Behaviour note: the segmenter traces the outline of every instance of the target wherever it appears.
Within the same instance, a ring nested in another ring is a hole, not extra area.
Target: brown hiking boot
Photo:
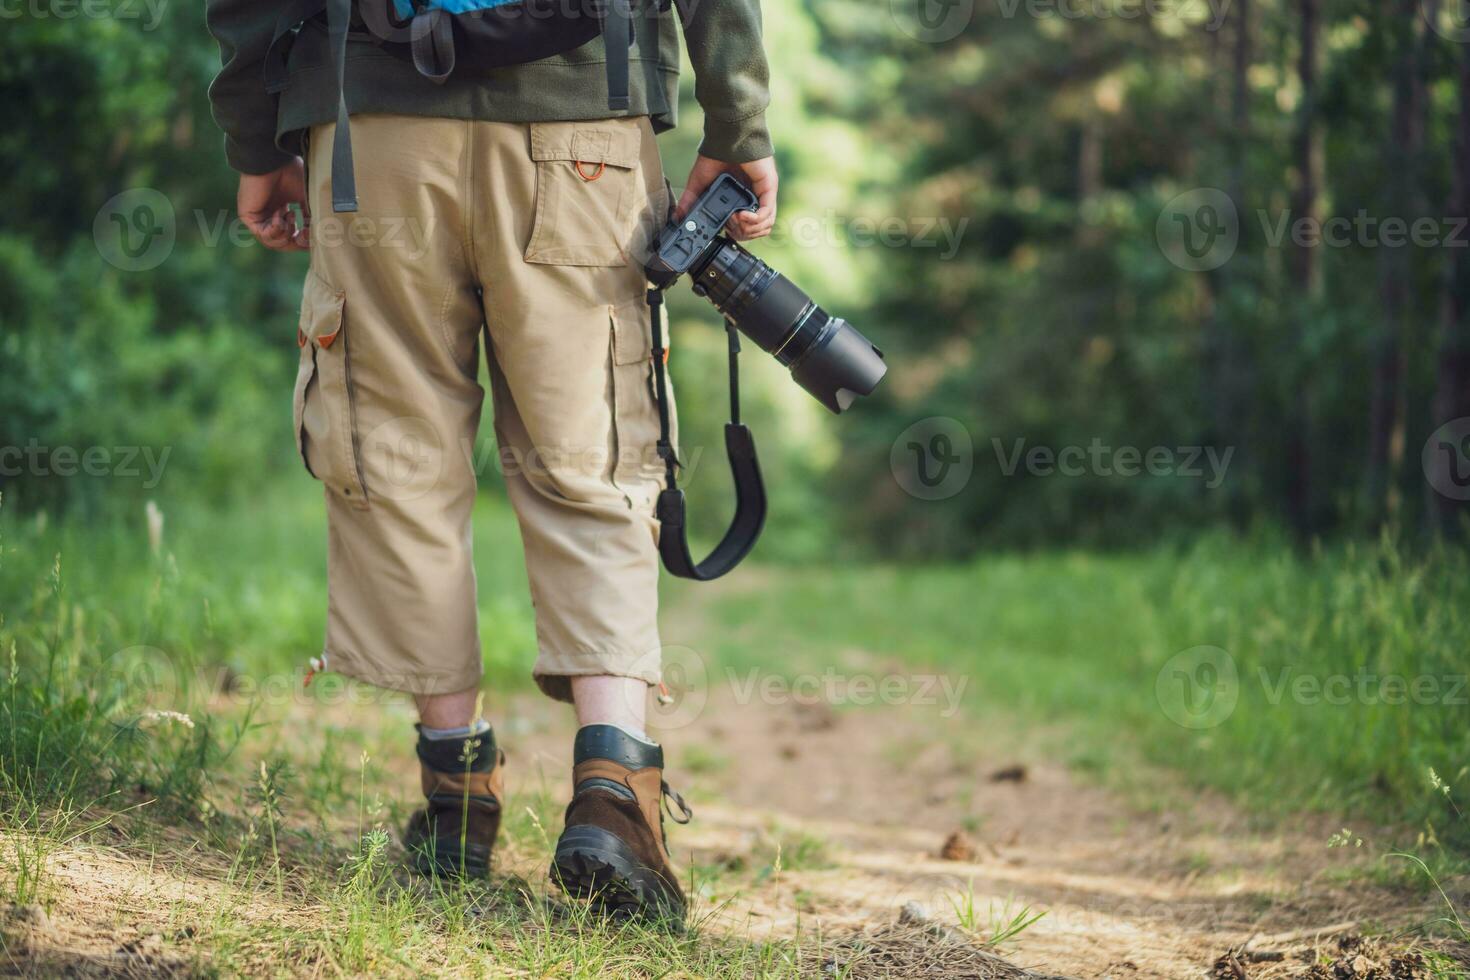
[[[416,869],[425,874],[487,878],[501,816],[503,752],[497,748],[492,730],[488,729],[471,737],[431,740],[419,735],[417,751],[421,764],[421,782],[428,806],[412,814],[402,839]]]
[[[663,754],[660,746],[636,739],[614,726],[592,725],[579,729],[574,747],[574,792],[550,870],[551,878],[569,895],[589,898],[617,917],[641,916],[682,924],[686,903],[668,856],[661,803],[666,795],[675,800],[682,817],[669,816],[678,823],[686,823],[693,816],[683,799],[662,780]]]

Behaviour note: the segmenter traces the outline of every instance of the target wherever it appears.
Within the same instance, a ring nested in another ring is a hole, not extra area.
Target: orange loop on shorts
[[[582,161],[575,161],[574,164],[579,176],[586,182],[591,182],[598,179],[603,175],[606,166],[606,162],[598,162],[596,165],[597,169],[590,176],[583,169],[587,164]]]
[[[307,337],[302,329],[298,326],[298,333],[297,338],[298,348],[304,348],[307,342]]]

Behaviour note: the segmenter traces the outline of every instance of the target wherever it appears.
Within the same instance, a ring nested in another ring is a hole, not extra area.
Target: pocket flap
[[[613,326],[614,362],[619,365],[633,364],[650,360],[652,353],[651,322],[646,302],[642,297],[611,308],[611,317]]]
[[[531,156],[534,161],[571,161],[589,163],[601,163],[626,169],[638,166],[640,150],[638,132],[603,128],[583,123],[532,123],[531,128]]]
[[[330,348],[340,334],[344,318],[345,293],[334,289],[314,272],[309,271],[304,288],[298,330],[298,346],[304,346],[307,341],[314,341],[319,348]]]

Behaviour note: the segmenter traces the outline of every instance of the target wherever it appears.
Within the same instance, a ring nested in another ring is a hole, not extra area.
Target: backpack
[[[601,35],[605,38],[609,111],[622,112],[629,107],[629,48],[633,42],[632,19],[635,10],[650,2],[659,13],[668,9],[669,0],[288,0],[279,16],[264,66],[266,90],[275,95],[288,86],[286,61],[291,41],[302,26],[325,15],[333,71],[338,91],[338,111],[332,158],[332,195],[334,212],[354,212],[357,208],[349,122],[344,90],[347,37],[371,40],[387,52],[411,61],[423,77],[441,85],[455,72],[485,71],[530,62],[570,51]],[[363,31],[352,32],[354,8]],[[689,9],[689,0],[679,0],[681,12]]]

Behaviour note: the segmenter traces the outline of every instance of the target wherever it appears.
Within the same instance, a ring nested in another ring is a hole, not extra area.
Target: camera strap
[[[695,563],[688,545],[684,492],[677,485],[678,460],[671,441],[671,422],[664,337],[662,291],[652,287],[647,292],[652,334],[652,353],[655,376],[660,433],[656,449],[665,466],[666,485],[658,497],[656,515],[660,523],[659,550],[664,566],[676,577],[705,581],[721,577],[741,562],[753,548],[763,528],[768,507],[752,432],[740,420],[738,356],[741,347],[735,326],[727,320],[730,420],[725,426],[726,450],[736,494],[736,509],[731,522],[718,545],[702,562]]]

